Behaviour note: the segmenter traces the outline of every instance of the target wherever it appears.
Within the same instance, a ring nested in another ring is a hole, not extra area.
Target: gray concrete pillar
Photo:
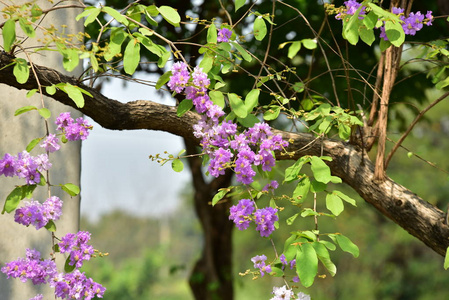
[[[23,151],[29,142],[36,137],[43,137],[45,133],[44,121],[35,110],[14,118],[14,111],[22,106],[33,105],[41,108],[40,97],[37,92],[31,99],[26,97],[27,91],[14,89],[4,85],[0,85],[0,154],[2,158],[5,152],[15,155],[19,152]],[[0,262],[1,266],[10,261],[25,256],[25,248],[35,248],[40,251],[45,258],[49,257],[51,250],[51,234],[44,228],[37,231],[33,226],[27,227],[14,223],[14,214],[0,215]],[[80,185],[80,152],[81,142],[70,142],[61,146],[61,151],[50,154],[50,159],[53,165],[50,174],[50,180],[52,184],[69,183]],[[6,279],[6,275],[0,272],[0,300],[27,300],[40,293],[44,293],[44,299],[55,299],[53,289],[46,286],[34,286],[31,282],[23,283],[18,279]],[[77,232],[79,227],[79,197],[71,197],[58,187],[52,187],[52,194],[61,198],[64,202],[62,218],[56,222],[57,230],[56,234],[59,238],[69,232]],[[81,11],[78,9],[66,9],[51,12],[40,26],[48,26],[52,23],[57,28],[62,30],[61,24],[67,25],[66,33],[76,33],[83,30],[82,21],[76,23],[75,16]],[[34,63],[56,69],[63,72],[61,55],[48,51],[32,55],[32,59]],[[55,132],[54,120],[61,112],[70,111],[73,117],[80,117],[79,113],[50,99],[45,98],[45,106],[53,112],[50,121],[50,131]],[[0,176],[0,204],[2,208],[7,195],[18,185],[24,184],[24,180],[14,179]],[[38,187],[34,194],[34,199],[43,202],[48,196],[47,187]],[[23,47],[32,47],[38,45],[37,39],[29,39]],[[49,1],[36,1],[43,8],[49,8],[51,4]],[[43,148],[37,147],[31,152],[34,156],[43,152]],[[16,28],[18,37],[21,33],[17,23]],[[62,268],[61,259],[58,263],[60,271]],[[26,1],[13,1],[15,5]],[[65,1],[61,4],[67,5],[71,1]],[[74,74],[80,74],[80,68]]]

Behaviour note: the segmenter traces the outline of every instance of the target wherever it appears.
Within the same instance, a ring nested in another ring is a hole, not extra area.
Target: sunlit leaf
[[[172,162],[172,167],[173,171],[177,172],[181,172],[184,168],[184,166],[183,162],[179,159],[174,159]]]
[[[267,32],[267,27],[265,22],[263,18],[259,16],[255,19],[253,27],[254,35],[255,39],[261,41],[266,36]]]
[[[177,110],[177,115],[178,117],[182,117],[186,112],[190,111],[193,106],[193,101],[190,99],[183,99],[179,104]]]
[[[79,194],[80,193],[80,189],[77,185],[70,183],[66,183],[68,184],[61,185],[61,189],[68,193],[71,196],[75,196]]]
[[[124,69],[127,74],[131,75],[134,73],[138,66],[140,61],[140,43],[138,43],[137,39],[132,38],[128,43],[125,49],[123,61]]]
[[[244,103],[240,97],[233,93],[228,93],[228,97],[232,111],[236,114],[237,117],[244,118],[247,116],[247,111]]]
[[[15,21],[11,19],[8,19],[3,25],[2,31],[4,51],[9,52],[16,39],[15,25]]]
[[[296,262],[296,270],[301,282],[304,287],[310,287],[313,283],[318,271],[318,259],[317,254],[313,246],[309,243],[304,243],[297,249]]]
[[[158,9],[158,10],[165,20],[171,24],[176,27],[179,27],[179,23],[181,20],[180,16],[177,11],[173,8],[168,6],[162,6],[156,9]]]

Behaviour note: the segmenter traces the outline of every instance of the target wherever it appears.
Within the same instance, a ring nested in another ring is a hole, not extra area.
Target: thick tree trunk
[[[201,256],[196,263],[191,273],[189,281],[192,292],[197,300],[233,300],[232,261],[232,235],[233,223],[228,218],[231,201],[225,201],[214,206],[211,205],[212,199],[218,189],[227,187],[231,184],[232,173],[228,172],[224,175],[209,182],[206,181],[203,175],[202,165],[202,161],[199,157],[189,158],[189,164],[192,176],[194,190],[194,204],[196,212],[202,226],[204,242]],[[186,148],[189,155],[197,154],[197,144],[185,139]]]

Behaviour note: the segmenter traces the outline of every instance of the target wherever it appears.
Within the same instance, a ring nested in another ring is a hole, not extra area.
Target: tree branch
[[[277,158],[282,160],[297,159],[304,155],[326,155],[332,157],[332,161],[328,163],[333,174],[339,177],[350,186],[366,201],[372,204],[376,209],[413,235],[422,241],[440,255],[444,255],[449,244],[449,227],[444,223],[445,215],[442,211],[422,199],[409,190],[387,177],[380,183],[374,181],[374,166],[367,155],[359,151],[351,145],[340,141],[329,139],[318,139],[311,134],[275,131],[282,134],[285,139],[290,141],[290,145],[287,150],[294,154],[290,155],[278,153]],[[181,118],[177,117],[175,107],[160,104],[149,101],[135,101],[127,103],[123,103],[107,98],[97,91],[78,82],[75,78],[64,75],[54,70],[35,65],[36,73],[41,84],[45,86],[65,82],[77,85],[92,94],[92,98],[86,96],[84,108],[77,108],[73,101],[64,92],[59,91],[53,95],[46,95],[60,102],[75,108],[87,115],[105,128],[119,130],[144,129],[165,131],[185,138],[186,140],[198,143],[192,132],[192,126],[199,120],[199,116],[192,112],[187,113]],[[0,56],[0,83],[20,89],[31,90],[39,87],[32,73],[26,84],[19,84],[14,78],[12,65],[14,58],[2,52]]]

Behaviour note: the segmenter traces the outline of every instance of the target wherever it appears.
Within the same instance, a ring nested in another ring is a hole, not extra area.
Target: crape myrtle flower
[[[251,259],[251,260],[254,264],[254,268],[258,268],[262,277],[263,277],[265,273],[269,273],[272,271],[270,265],[266,265],[265,260],[266,262],[267,258],[265,255],[258,255],[252,258]]]
[[[251,216],[254,210],[254,202],[249,199],[241,199],[238,204],[231,207],[230,210],[230,214],[229,219],[233,221],[239,230],[244,230],[248,228],[251,221]]]
[[[42,204],[37,201],[31,199],[29,202],[26,202],[25,206],[16,209],[14,218],[17,223],[27,226],[31,225],[35,226],[37,230],[45,226],[50,220],[55,221],[59,219],[62,214],[62,202],[57,196],[53,196],[49,198]]]
[[[264,186],[262,189],[262,191],[273,191],[279,187],[278,181],[274,180]]]
[[[45,172],[51,168],[51,163],[49,162],[47,154],[43,154],[36,156],[32,156],[26,151],[21,151],[17,156],[13,156],[7,153],[4,155],[3,159],[0,159],[0,175],[4,175],[8,177],[16,176],[20,178],[24,178],[26,180],[26,184],[31,185],[40,183],[40,172]]]
[[[232,35],[232,31],[227,28],[222,28],[218,30],[217,42],[229,42],[230,39]]]
[[[77,269],[82,267],[84,261],[89,260],[94,253],[94,250],[92,246],[87,244],[90,239],[91,235],[88,231],[79,231],[77,234],[69,233],[62,238],[60,243],[58,243],[59,247],[61,253],[68,253],[70,257],[69,265],[73,266],[75,265]]]
[[[311,300],[311,299],[310,295],[306,294],[302,292],[299,292],[297,295],[297,300]]]
[[[273,287],[273,292],[271,293],[275,295],[270,299],[272,300],[287,300],[294,299],[291,297],[294,297],[294,294],[292,290],[287,288],[285,285],[281,287]]]
[[[345,8],[342,13],[337,14],[335,18],[339,20],[342,20],[344,15],[354,15],[357,10],[361,5],[361,4],[354,0],[344,1]],[[367,7],[363,6],[360,11],[359,15],[359,19],[363,18],[363,17],[366,13],[366,8]]]
[[[36,295],[35,297],[28,299],[31,300],[43,300],[43,295],[41,294]]]
[[[59,140],[56,136],[55,134],[50,134],[41,142],[40,147],[44,148],[46,151],[52,153],[60,149]]]
[[[80,272],[77,268],[73,272],[64,274],[65,273],[61,273],[54,277],[50,282],[51,287],[55,288],[55,295],[63,299],[82,299],[89,300],[95,298],[95,297],[102,298],[106,289],[100,284],[93,281],[92,278],[87,278],[84,272]]]
[[[184,62],[178,62],[174,63],[171,69],[172,73],[172,77],[171,75],[169,82],[167,84],[171,90],[176,92],[177,93],[181,93],[187,85],[188,82],[190,78],[190,75],[187,66]]]
[[[255,221],[257,225],[256,230],[259,231],[261,236],[264,237],[269,237],[271,233],[275,230],[274,223],[279,220],[276,214],[277,213],[277,209],[270,207],[266,207],[268,208],[259,209],[254,213]]]
[[[47,283],[52,278],[57,275],[57,270],[55,262],[50,259],[45,260],[41,259],[41,254],[37,250],[33,249],[26,249],[26,257],[17,259],[17,260],[6,263],[4,267],[1,268],[1,272],[7,275],[7,278],[19,278],[23,282],[32,281],[34,285]]]
[[[93,126],[89,124],[87,120],[80,117],[75,120],[70,116],[70,112],[64,112],[59,115],[55,122],[57,126],[57,130],[59,130],[63,132],[67,140],[72,141],[84,140],[88,138],[89,132],[93,127]]]

